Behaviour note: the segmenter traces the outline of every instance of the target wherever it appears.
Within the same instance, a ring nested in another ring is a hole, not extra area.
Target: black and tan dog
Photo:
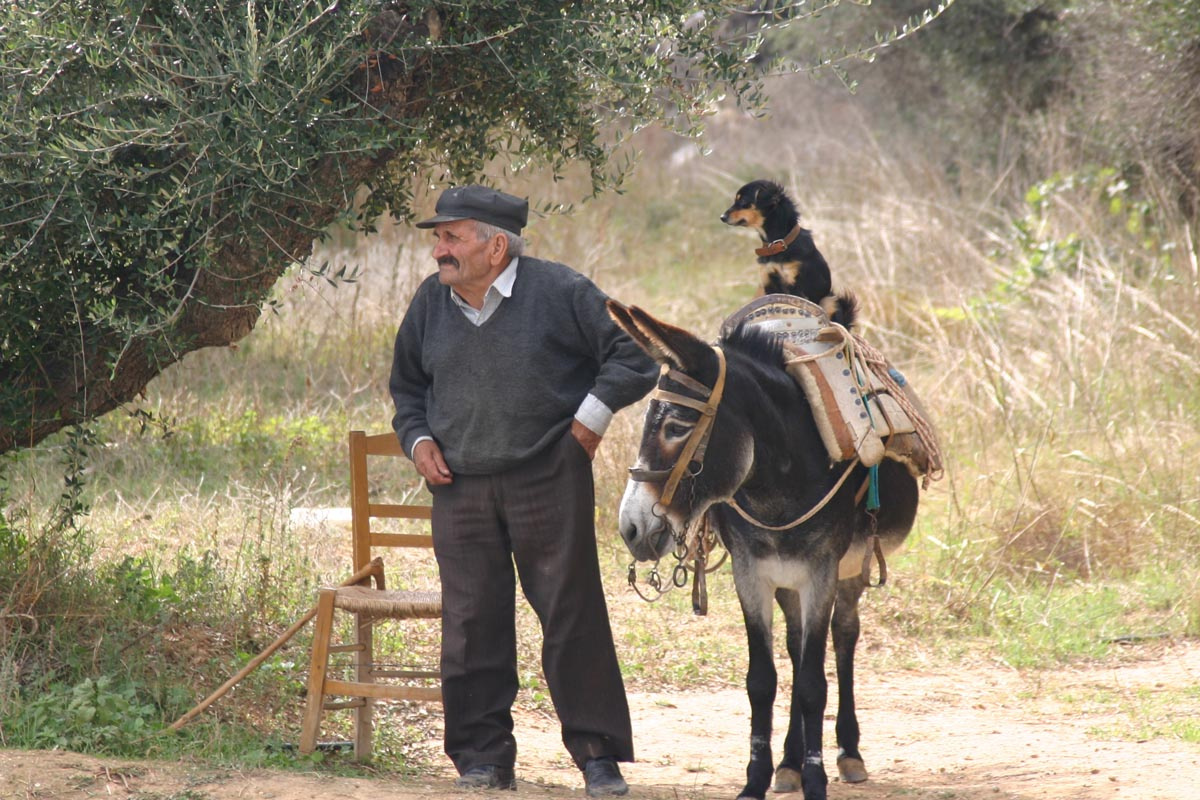
[[[760,235],[763,245],[755,250],[762,272],[761,290],[763,294],[783,293],[799,296],[821,305],[831,293],[831,275],[827,263],[815,245],[810,231],[801,227],[796,206],[779,184],[765,180],[754,180],[738,190],[733,203],[720,217],[723,222],[732,226],[753,228]]]

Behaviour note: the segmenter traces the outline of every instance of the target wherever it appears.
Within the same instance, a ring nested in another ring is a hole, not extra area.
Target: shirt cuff
[[[612,420],[614,413],[609,407],[593,395],[588,394],[575,414],[575,419],[599,436],[603,436]]]
[[[413,443],[408,455],[410,459],[415,461],[414,455],[416,447],[423,441],[432,441],[433,437],[426,435],[421,435]]]

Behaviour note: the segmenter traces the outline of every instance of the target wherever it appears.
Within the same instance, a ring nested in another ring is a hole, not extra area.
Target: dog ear
[[[784,197],[785,193],[781,184],[771,181],[764,180],[757,199],[757,204],[764,209],[772,209],[779,205]]]

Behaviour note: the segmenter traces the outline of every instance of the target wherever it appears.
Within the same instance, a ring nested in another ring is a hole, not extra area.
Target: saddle
[[[727,318],[720,328],[722,338],[741,326],[752,326],[782,340],[785,369],[804,391],[831,462],[843,462],[856,457],[867,467],[877,466],[886,456],[901,463],[927,487],[930,480],[940,478],[942,470],[940,448],[922,405],[902,374],[860,336],[831,321],[821,306],[794,295],[770,294],[754,300]]]

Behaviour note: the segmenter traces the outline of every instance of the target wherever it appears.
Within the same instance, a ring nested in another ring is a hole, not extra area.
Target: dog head
[[[756,180],[744,185],[736,194],[732,205],[721,216],[722,222],[734,226],[754,228],[761,235],[765,235],[766,220],[787,200],[784,190],[778,183],[766,180]]]

